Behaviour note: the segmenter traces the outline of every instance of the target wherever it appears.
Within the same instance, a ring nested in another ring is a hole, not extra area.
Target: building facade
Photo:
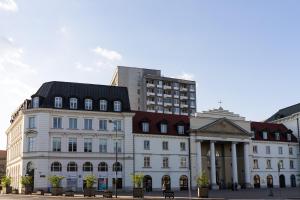
[[[186,80],[167,77],[162,76],[160,70],[149,69],[128,67],[118,66],[111,82],[111,85],[128,87],[129,96],[132,110],[152,112],[169,114],[186,115],[192,115],[196,113],[196,85],[195,81]]]
[[[6,165],[7,155],[5,150],[0,150],[0,184],[1,182],[1,178],[5,176],[6,174]]]
[[[32,96],[32,100],[27,101],[12,118],[11,125],[6,133],[8,138],[7,149],[8,153],[7,166],[7,174],[13,178],[12,187],[20,189],[20,176],[30,175],[34,177],[34,186],[35,190],[40,189],[48,190],[49,186],[48,177],[52,175],[61,175],[65,177],[62,182],[62,186],[67,189],[80,190],[85,186],[84,177],[89,174],[94,174],[97,178],[97,182],[95,186],[98,190],[102,190],[114,187],[115,179],[117,177],[117,187],[125,189],[132,187],[130,177],[132,170],[133,155],[132,136],[132,119],[133,115],[130,110],[129,100],[126,88],[119,87],[61,82],[49,82],[42,85],[40,89]],[[118,156],[116,161],[116,152],[117,150]]]

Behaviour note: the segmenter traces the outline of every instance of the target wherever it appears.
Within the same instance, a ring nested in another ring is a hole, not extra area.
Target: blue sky
[[[300,1],[255,0],[217,1],[210,0],[204,1],[132,0],[82,1],[52,0],[0,0],[0,89],[1,93],[0,114],[0,132],[2,136],[9,124],[10,114],[25,98],[29,98],[44,81],[57,80],[109,84],[116,65],[161,69],[163,74],[167,76],[191,78],[197,81],[197,96],[198,112],[218,107],[218,101],[222,99],[224,108],[240,114],[250,120],[258,121],[266,118],[279,109],[299,102],[300,95],[298,91],[300,68],[299,54],[300,50],[300,28],[299,24],[300,14]],[[0,148],[5,148],[5,140],[0,140]]]

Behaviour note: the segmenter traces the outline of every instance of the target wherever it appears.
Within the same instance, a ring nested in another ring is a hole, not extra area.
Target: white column
[[[215,143],[214,141],[210,141],[210,158],[211,172],[210,170],[211,174],[210,173],[211,177],[211,186],[213,190],[218,189],[218,187],[216,183],[216,168],[215,147]]]
[[[201,141],[197,141],[196,144],[196,153],[197,165],[196,163],[197,169],[197,176],[201,174],[202,172],[202,158],[201,153],[202,155],[201,146]]]
[[[245,183],[247,188],[250,188],[251,187],[250,176],[250,171],[249,156],[249,143],[244,143],[244,165],[245,179]]]
[[[237,164],[237,160],[236,147],[236,143],[234,142],[232,142],[231,146],[232,166],[232,172],[233,180],[233,184],[238,184],[238,179]]]

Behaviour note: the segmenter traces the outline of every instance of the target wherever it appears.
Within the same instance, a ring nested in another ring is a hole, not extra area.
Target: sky
[[[193,1],[167,0],[95,0],[91,1],[81,0],[0,0],[0,149],[5,149],[6,145],[5,132],[9,125],[10,115],[26,98],[30,98],[44,82],[55,80],[101,84],[110,84],[111,78],[117,65],[161,69],[164,76],[177,77],[195,80],[197,84],[197,110],[202,111],[219,107],[218,101],[222,101],[222,107],[243,116],[248,120],[259,121],[266,119],[279,109],[298,103],[300,98],[299,86],[300,64],[299,54],[300,50],[300,1],[262,0],[197,0]]]

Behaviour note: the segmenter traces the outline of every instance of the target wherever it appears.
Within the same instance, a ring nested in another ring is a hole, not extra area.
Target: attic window
[[[280,140],[280,133],[278,132],[275,133],[275,138],[276,140]]]
[[[142,122],[142,132],[144,133],[148,133],[149,131],[149,122]]]
[[[114,111],[119,112],[121,111],[121,102],[119,101],[114,101]]]
[[[177,128],[177,133],[180,134],[184,134],[185,133],[185,129],[184,125],[178,125]]]
[[[287,141],[291,141],[292,137],[291,139],[291,134],[289,132],[287,135]]]
[[[268,139],[268,134],[265,130],[263,133],[263,139],[266,140]]]
[[[77,109],[77,102],[78,104],[77,98],[70,98],[70,109]]]
[[[33,102],[32,107],[34,108],[38,108],[39,106],[39,97],[34,97],[32,101]]]
[[[85,99],[85,110],[92,110],[92,100],[90,99]]]
[[[62,97],[55,97],[54,106],[56,108],[62,108]]]
[[[167,123],[163,123],[163,121],[160,125],[160,132],[163,133],[167,133],[168,129],[167,131]]]

